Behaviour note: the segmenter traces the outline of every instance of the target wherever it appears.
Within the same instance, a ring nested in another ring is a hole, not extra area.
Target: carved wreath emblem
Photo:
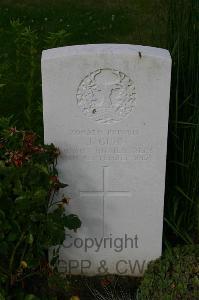
[[[91,73],[84,78],[79,85],[77,92],[77,103],[83,113],[88,117],[98,122],[106,124],[117,122],[126,117],[133,109],[135,105],[135,87],[133,81],[126,75],[123,72],[112,69],[99,69]]]

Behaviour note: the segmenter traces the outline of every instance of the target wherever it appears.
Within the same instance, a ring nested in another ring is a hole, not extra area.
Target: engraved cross
[[[99,196],[102,198],[103,204],[103,236],[104,234],[105,221],[104,219],[105,201],[109,196],[122,197],[131,197],[131,192],[127,191],[121,191],[123,190],[115,191],[110,191],[107,186],[108,176],[108,171],[109,167],[107,166],[103,166],[102,172],[103,170],[102,177],[103,175],[102,186],[102,190],[100,191],[80,191],[80,197],[92,197]]]

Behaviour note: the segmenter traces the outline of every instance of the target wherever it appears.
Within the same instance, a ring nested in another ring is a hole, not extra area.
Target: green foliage
[[[48,272],[53,273],[47,259],[48,247],[61,245],[65,237],[65,228],[75,230],[80,227],[81,223],[79,219],[76,215],[66,215],[65,210],[68,200],[64,196],[60,201],[54,202],[53,196],[58,193],[59,189],[67,186],[59,181],[56,169],[56,160],[59,153],[58,149],[52,145],[42,145],[37,143],[37,137],[35,133],[27,131],[17,130],[16,127],[10,127],[10,119],[2,118],[0,121],[0,293],[6,293],[13,290],[20,285],[24,286],[27,279],[33,276],[46,277]],[[57,254],[53,262],[55,264],[59,256]]]
[[[195,300],[199,298],[199,245],[195,246],[196,247],[191,246],[177,247],[167,251],[163,257],[163,258],[149,264],[148,269],[145,274],[143,281],[141,283],[138,294],[138,300],[160,300],[158,299],[165,300],[178,300],[184,299]]]

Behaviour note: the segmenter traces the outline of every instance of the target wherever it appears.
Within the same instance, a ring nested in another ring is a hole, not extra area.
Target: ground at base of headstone
[[[68,276],[67,278],[70,284],[71,284],[69,294],[69,298],[65,298],[67,299],[74,300],[78,299],[85,300],[91,300],[95,299],[104,300],[112,299],[117,300],[131,300],[135,299],[137,290],[139,285],[142,279],[137,277],[124,276],[108,275],[106,276],[97,276],[93,277],[77,276]],[[70,297],[71,294],[71,299]]]
[[[179,246],[169,248],[164,252],[162,257],[154,261],[149,264],[144,276],[139,278],[123,276],[99,276],[93,277],[73,276],[67,277],[68,282],[70,282],[69,298],[65,297],[56,299],[61,300],[110,300],[160,300],[173,299],[178,300],[185,299],[194,300],[199,299],[199,245],[177,245]]]

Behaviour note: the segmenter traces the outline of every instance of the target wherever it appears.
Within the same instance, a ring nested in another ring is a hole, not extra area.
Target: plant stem
[[[9,272],[11,278],[12,274],[13,264],[16,252],[18,248],[23,240],[25,236],[25,231],[23,231],[20,237],[20,238],[16,244],[13,250],[10,260],[9,267]]]

